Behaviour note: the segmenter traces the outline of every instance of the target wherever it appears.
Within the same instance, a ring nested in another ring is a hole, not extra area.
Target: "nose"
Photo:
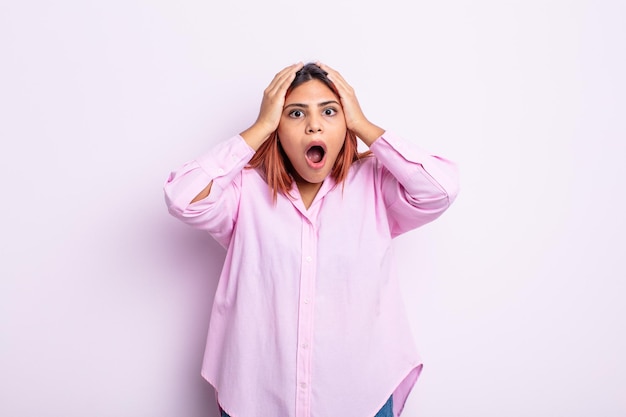
[[[307,133],[312,134],[317,133],[322,131],[322,124],[318,117],[312,116],[307,119],[308,121],[306,128]]]

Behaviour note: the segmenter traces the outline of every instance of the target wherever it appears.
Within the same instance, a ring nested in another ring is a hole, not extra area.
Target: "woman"
[[[455,165],[443,158],[432,155],[369,121],[363,113],[352,88],[337,71],[321,63],[295,64],[280,71],[265,90],[258,119],[247,129],[172,173],[164,186],[169,212],[192,226],[208,231],[228,251],[214,300],[202,375],[214,386],[223,415],[235,417],[341,416],[346,417],[398,416],[423,366],[413,342],[403,305],[392,256],[392,238],[436,219],[447,209],[457,195],[458,183]],[[357,153],[357,137],[370,148],[366,154]]]

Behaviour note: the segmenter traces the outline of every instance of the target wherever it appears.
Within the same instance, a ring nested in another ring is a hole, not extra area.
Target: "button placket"
[[[296,378],[298,385],[296,403],[296,417],[311,417],[311,372],[312,350],[311,343],[313,335],[313,305],[316,271],[316,258],[317,238],[313,224],[307,218],[302,217],[302,254],[300,282],[300,297],[298,323],[298,342],[296,356],[297,365]]]

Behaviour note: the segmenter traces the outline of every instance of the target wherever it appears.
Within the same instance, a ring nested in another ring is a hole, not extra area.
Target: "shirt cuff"
[[[240,135],[236,135],[227,140],[220,143],[210,150],[196,159],[197,163],[204,172],[213,180],[226,176],[234,171],[238,172],[248,163],[253,156],[255,152],[245,141]]]
[[[378,157],[386,155],[391,153],[398,154],[406,161],[420,164],[424,161],[428,160],[431,156],[429,152],[415,144],[397,135],[391,131],[386,131],[383,135],[373,142],[369,149]]]

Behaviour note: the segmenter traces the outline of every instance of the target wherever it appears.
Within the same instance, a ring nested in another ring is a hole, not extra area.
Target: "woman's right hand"
[[[244,139],[253,149],[257,150],[266,139],[278,128],[284,105],[286,92],[294,79],[297,71],[303,67],[304,63],[300,62],[285,68],[276,74],[274,78],[264,92],[259,114],[254,124],[250,127],[240,134]]]

